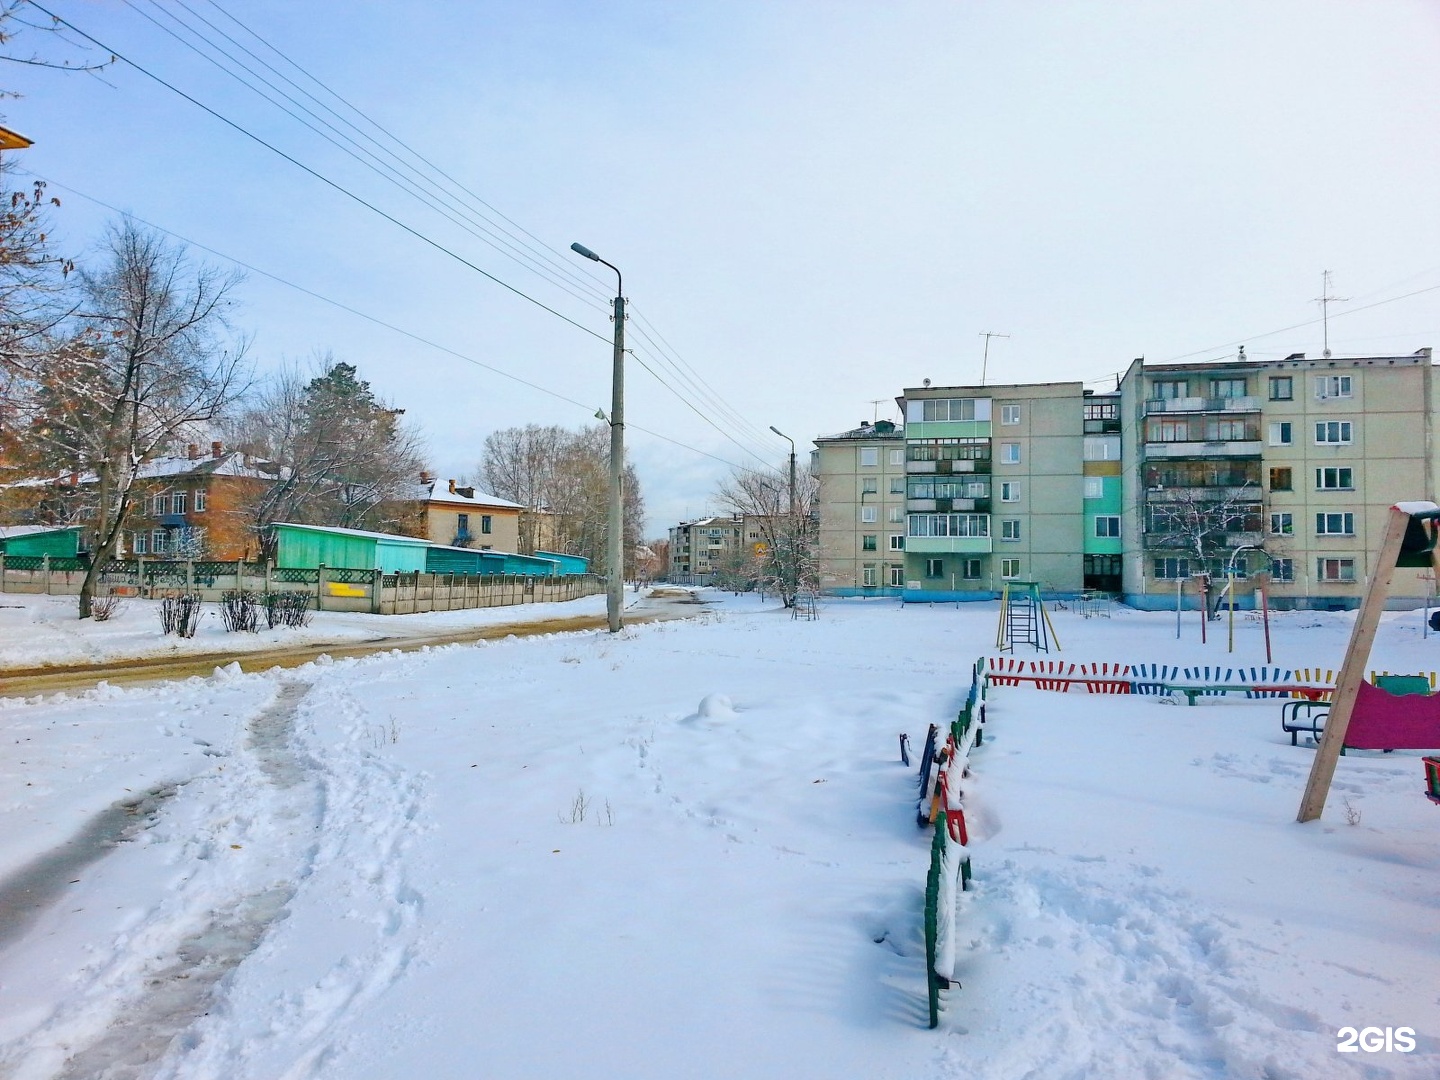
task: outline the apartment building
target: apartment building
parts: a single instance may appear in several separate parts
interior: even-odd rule
[[[1342,609],[1358,605],[1390,506],[1397,501],[1435,498],[1436,451],[1433,443],[1436,400],[1430,348],[1405,356],[1308,358],[1298,353],[1281,360],[1157,366],[1134,362],[1121,383],[1124,442],[1135,450],[1127,464],[1126,534],[1139,540],[1126,546],[1123,589],[1127,603],[1148,608],[1172,606],[1178,584],[1203,570],[1222,578],[1231,568],[1247,584],[1256,572],[1268,572],[1272,602],[1279,607]],[[1412,606],[1434,585],[1423,571],[1399,570],[1390,594],[1395,606]]]
[[[905,425],[874,424],[816,440],[823,591],[837,595],[898,593],[908,600],[992,599],[1008,579],[1036,580],[1049,592],[1065,594],[1088,588],[1118,593],[1132,606],[1154,609],[1196,603],[1194,578],[1203,571],[1221,579],[1234,570],[1239,604],[1253,605],[1257,573],[1268,573],[1270,603],[1277,607],[1341,609],[1358,605],[1389,506],[1398,501],[1436,498],[1436,394],[1431,349],[1404,356],[1334,357],[1157,365],[1134,361],[1113,393],[1091,393],[1077,383],[908,387],[898,399]],[[1391,591],[1392,607],[1416,605],[1435,586],[1428,571],[1400,570]]]
[[[1081,589],[1086,548],[1085,393],[1080,383],[1059,383],[907,388],[898,400],[905,415],[906,523],[904,597],[917,600],[981,599],[994,596],[1008,579],[1036,580],[1049,590],[1072,592]],[[1119,434],[1096,435],[1113,442],[1118,455]],[[1097,515],[1104,490],[1094,500]]]
[[[840,596],[877,595],[901,596],[905,584],[905,561],[907,480],[904,428],[889,421],[875,421],[844,432],[815,439],[811,470],[818,476],[820,584],[823,593]]]
[[[683,522],[669,529],[669,563],[666,580],[680,584],[709,585],[718,571],[737,559],[745,539],[745,522],[741,515],[705,516],[689,522]]]

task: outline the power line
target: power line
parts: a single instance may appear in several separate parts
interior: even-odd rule
[[[593,406],[436,342],[268,271],[159,225],[130,214],[132,220],[237,266],[438,351],[591,413]],[[671,444],[737,469],[746,467],[675,439],[627,421],[627,426]],[[70,193],[117,214],[126,213],[110,204],[68,185],[50,179],[28,168],[15,171],[43,180],[46,184]]]
[[[136,6],[135,0],[123,0],[126,6],[161,31],[365,167],[495,250],[583,303],[599,307],[604,298],[595,282],[571,273],[569,282],[558,279],[553,270],[494,230],[482,215],[476,215],[412,166],[302,90],[296,89],[358,133],[361,137],[392,158],[413,176],[405,175],[296,98],[214,42],[156,0],[149,1],[168,18],[316,122],[307,120],[216,58]],[[581,295],[574,290],[574,283],[592,290],[592,295]]]
[[[32,0],[33,6],[101,48],[106,49],[119,60],[181,97],[233,129],[400,228],[471,269],[560,319],[600,340],[609,342],[609,338],[588,328],[476,265],[456,252],[395,217],[289,154],[175,86],[158,75]],[[637,355],[637,361],[656,380],[724,437],[746,453],[765,461],[720,428],[652,368],[640,361]]]

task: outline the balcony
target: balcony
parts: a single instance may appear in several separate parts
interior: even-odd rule
[[[187,522],[185,514],[168,513],[156,516],[155,520],[162,526],[168,528],[182,528],[186,526]]]
[[[950,498],[906,499],[906,512],[960,512],[991,513],[991,500],[987,497],[969,497],[967,498]]]
[[[1159,399],[1149,399],[1144,402],[1144,415],[1187,413],[1259,413],[1262,408],[1260,399],[1252,396],[1243,397],[1215,398],[1190,397]]]
[[[938,554],[951,553],[978,554],[989,554],[992,550],[992,537],[922,537],[906,536],[906,551],[910,553]]]
[[[1172,486],[1168,487],[1156,486],[1146,490],[1146,502],[1153,503],[1201,501],[1217,503],[1252,500],[1258,505],[1262,496],[1261,490],[1257,484],[1224,486],[1214,485]]]
[[[945,475],[975,473],[989,474],[991,470],[991,459],[962,459],[958,460],[923,461],[906,460],[906,472],[913,474],[935,473]]]
[[[1161,442],[1145,442],[1144,447],[1145,459],[1170,458],[1194,458],[1217,457],[1224,458],[1261,457],[1264,443],[1257,439],[1251,440]]]

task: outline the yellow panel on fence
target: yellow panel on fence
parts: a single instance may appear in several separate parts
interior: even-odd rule
[[[351,597],[362,598],[366,596],[366,591],[364,587],[345,583],[333,582],[327,582],[328,595],[339,597]]]

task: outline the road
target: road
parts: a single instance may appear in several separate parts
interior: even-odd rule
[[[388,636],[365,642],[310,642],[302,646],[238,653],[223,652],[193,653],[175,657],[152,657],[72,665],[0,669],[0,696],[28,696],[88,688],[100,683],[144,682],[209,676],[216,667],[236,663],[246,672],[299,667],[325,654],[335,659],[358,657],[396,650],[411,651],[446,645],[603,628],[608,624],[605,615],[559,617],[547,620],[495,624],[434,634]],[[645,597],[645,608],[625,614],[626,625],[693,617],[702,604],[689,589],[652,589]]]

